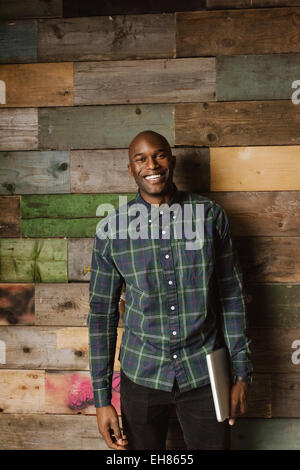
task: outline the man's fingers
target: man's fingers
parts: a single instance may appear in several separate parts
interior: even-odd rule
[[[117,442],[113,442],[109,429],[107,429],[102,432],[102,435],[108,447],[115,450],[126,450],[124,446],[120,445]]]

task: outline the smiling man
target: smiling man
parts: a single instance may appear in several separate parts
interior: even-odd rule
[[[114,237],[100,238],[95,234],[90,284],[90,309],[88,319],[90,350],[90,367],[99,431],[110,448],[122,450],[165,449],[170,406],[174,404],[187,448],[223,450],[230,447],[230,427],[238,416],[246,411],[248,385],[251,381],[252,370],[250,340],[246,335],[246,315],[241,268],[233,244],[227,215],[222,207],[207,197],[179,190],[172,180],[176,162],[166,138],[154,131],[144,131],[137,135],[130,144],[128,170],[138,186],[136,197],[125,206],[130,220],[130,209],[142,206],[141,225],[158,229],[159,238],[120,237],[123,228],[119,222],[114,231]],[[205,354],[226,345],[231,364],[232,379],[230,419],[220,423],[216,419]],[[119,316],[118,304],[123,282],[126,286],[125,312],[123,316],[124,330],[119,358],[121,366],[121,410],[124,435],[120,431],[116,410],[111,403],[111,386]],[[186,249],[186,232],[181,230],[182,238],[175,237],[177,228],[186,222],[184,215],[187,206],[192,208],[191,223],[197,222],[196,209],[200,205],[203,209],[204,242],[200,249]],[[168,207],[173,214],[167,228],[164,217]],[[108,215],[101,223],[101,227],[110,222],[114,216]]]

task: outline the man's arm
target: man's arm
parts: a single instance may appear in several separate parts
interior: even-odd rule
[[[111,399],[112,379],[116,345],[119,316],[118,305],[123,282],[123,279],[117,269],[110,255],[110,244],[111,240],[107,238],[103,240],[98,238],[96,233],[94,240],[91,268],[91,274],[89,288],[89,303],[90,307],[87,321],[89,336],[89,360],[91,377],[93,386],[94,404],[96,408],[97,419],[99,430],[109,447],[113,449],[124,450],[126,442],[122,440],[118,422],[118,417],[115,409],[111,404]],[[111,435],[113,433],[117,442],[113,442]]]
[[[221,304],[221,324],[225,341],[231,357],[233,375],[246,378],[253,370],[251,359],[250,340],[246,333],[247,326],[247,315],[244,292],[243,279],[242,272],[237,252],[233,244],[230,227],[227,215],[223,208],[219,204],[215,204],[215,218],[216,240],[215,246],[217,283],[219,291],[219,296]],[[231,395],[231,417],[230,424],[234,424],[234,419],[240,414],[244,414],[246,410],[247,392],[247,384],[243,381],[238,381],[233,385]]]

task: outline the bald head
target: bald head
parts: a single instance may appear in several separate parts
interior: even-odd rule
[[[136,135],[132,140],[129,146],[129,160],[131,160],[131,158],[135,156],[137,150],[140,145],[140,144],[147,143],[154,145],[155,143],[155,145],[159,144],[159,146],[167,151],[171,154],[171,151],[170,146],[166,138],[162,135],[154,131],[150,130],[145,130]]]

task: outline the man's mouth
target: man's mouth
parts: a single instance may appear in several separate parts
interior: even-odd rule
[[[153,182],[157,182],[161,180],[163,178],[164,174],[165,173],[160,173],[158,174],[154,174],[145,176],[144,178],[148,181]]]

